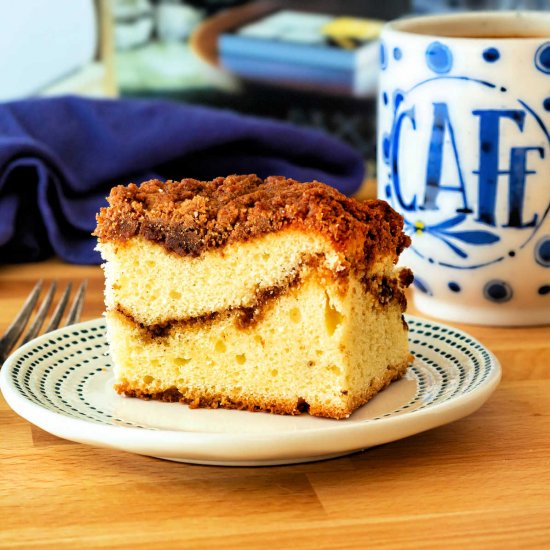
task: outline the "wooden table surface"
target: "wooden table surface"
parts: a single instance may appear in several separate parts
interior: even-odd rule
[[[184,548],[399,548],[550,548],[550,326],[529,328],[497,328],[461,326],[494,351],[503,365],[503,380],[494,395],[478,412],[452,424],[350,456],[328,461],[291,466],[252,468],[235,468],[189,465],[77,444],[54,437],[22,420],[0,399],[0,548],[151,548],[168,546]],[[90,280],[82,319],[98,317],[102,311],[102,273],[98,267],[72,266],[53,260],[38,264],[0,267],[0,332],[5,329],[37,279]]]

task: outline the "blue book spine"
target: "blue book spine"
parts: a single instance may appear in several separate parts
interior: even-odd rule
[[[334,86],[334,85],[351,88],[354,82],[354,72],[349,70],[329,69],[314,66],[258,59],[254,57],[222,54],[220,61],[223,67],[240,76],[262,79]]]
[[[219,39],[218,46],[221,57],[235,56],[313,66],[331,69],[354,71],[356,64],[356,51],[341,49],[336,47],[318,46],[288,42],[247,37],[231,34],[222,34]]]

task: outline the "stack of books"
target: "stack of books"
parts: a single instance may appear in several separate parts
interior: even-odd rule
[[[221,65],[231,72],[246,78],[258,79],[279,84],[301,85],[327,91],[343,91],[357,96],[374,94],[376,85],[378,58],[378,37],[383,23],[377,20],[319,14],[288,10],[280,10],[220,35],[218,45]]]

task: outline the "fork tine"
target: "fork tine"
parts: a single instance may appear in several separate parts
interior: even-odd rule
[[[54,294],[57,287],[57,282],[53,281],[33,321],[21,343],[20,346],[28,342],[36,336],[42,325],[45,319],[51,303]]]
[[[27,298],[21,309],[14,320],[10,325],[3,336],[0,340],[0,364],[3,362],[23,331],[36,303],[43,285],[43,281],[39,280]]]
[[[46,326],[45,332],[49,332],[58,328],[60,322],[68,301],[69,296],[73,283],[69,282],[66,287],[58,304],[47,327]]]
[[[79,321],[83,305],[85,292],[87,285],[87,280],[85,280],[80,286],[77,292],[70,310],[68,314],[65,326],[73,324]]]

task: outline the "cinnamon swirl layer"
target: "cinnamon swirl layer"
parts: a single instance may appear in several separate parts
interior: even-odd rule
[[[137,237],[122,243],[101,242],[98,246],[106,262],[104,266],[106,280],[105,295],[107,309],[121,308],[143,325],[159,325],[175,319],[187,319],[233,308],[254,308],[258,295],[268,295],[272,289],[284,289],[298,277],[303,279],[312,272],[330,282],[334,281],[344,289],[350,269],[346,258],[334,251],[328,240],[319,235],[290,230],[278,233],[271,233],[245,243],[228,245],[222,249],[211,250],[195,258],[181,258],[159,245]],[[393,262],[378,262],[371,274],[392,278],[396,277]]]
[[[254,324],[244,329],[238,323],[239,310],[218,312],[210,317],[171,323],[157,333],[118,311],[108,311],[106,317],[117,391],[130,396],[186,402],[194,406],[219,406],[295,414],[307,409],[310,414],[343,419],[389,383],[403,374],[409,361],[406,326],[401,321],[402,311],[398,299],[382,306],[377,298],[366,292],[361,281],[351,275],[346,292],[313,275],[268,300]]]

